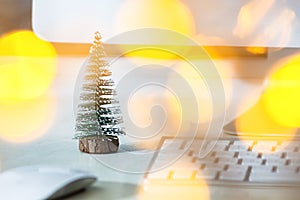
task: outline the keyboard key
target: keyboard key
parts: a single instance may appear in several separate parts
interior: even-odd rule
[[[276,173],[272,172],[274,173],[251,173],[249,177],[249,181],[252,182],[267,182],[271,183],[292,182],[300,182],[300,174],[296,174],[291,172],[292,173]]]
[[[215,152],[213,151],[211,152],[210,152],[203,158],[200,159],[206,159],[211,157],[215,157]],[[197,153],[193,153],[193,157],[198,158],[198,154]]]
[[[278,165],[280,166],[285,165],[287,164],[287,160],[286,159],[276,158],[268,158],[270,159],[265,159],[265,165],[278,166]]]
[[[214,145],[212,150],[215,151],[225,151],[225,150],[227,146],[226,144],[216,144]]]
[[[249,167],[244,165],[229,164],[228,166],[227,164],[226,171],[230,172],[239,171],[247,171]]]
[[[268,140],[264,141],[257,141],[255,146],[266,147],[267,148],[271,147],[276,146],[278,145],[278,141],[275,141]]]
[[[241,151],[243,152],[238,152],[238,158],[246,158],[251,159],[249,158],[256,159],[258,156],[258,152],[248,151]]]
[[[231,142],[230,140],[217,140],[217,144],[229,145]]]
[[[300,159],[291,159],[293,160],[290,159],[287,161],[288,165],[295,166],[300,166]]]
[[[276,172],[281,173],[296,173],[298,168],[294,166],[279,166],[277,167],[276,168]]]
[[[212,164],[216,163],[216,158],[214,157],[208,157],[210,158],[201,159],[197,159],[195,162],[200,165],[205,164],[205,165],[208,164]]]
[[[220,140],[216,141],[212,141],[210,142],[212,146],[213,144],[214,146],[214,148],[220,149],[229,145],[230,143],[230,141],[228,140]]]
[[[265,173],[269,173],[273,171],[274,167],[274,166],[259,165],[255,165],[251,167],[251,173],[261,173],[261,174]]]
[[[203,170],[207,170],[211,169],[215,170],[220,171],[224,170],[225,166],[224,164],[218,164],[215,163],[211,164],[206,164],[203,169]]]
[[[238,160],[238,158],[234,158],[220,157],[221,158],[217,158],[218,163],[226,165],[224,164],[237,164]]]
[[[242,181],[244,180],[246,175],[246,171],[224,171],[220,173],[219,179],[222,180],[237,181]]]
[[[274,150],[273,147],[269,146],[255,146],[257,145],[253,146],[252,151],[254,151],[262,153],[271,153],[275,152],[275,148]]]
[[[251,146],[253,146],[254,142],[253,140],[237,140],[233,142],[233,145],[244,145],[248,147]]]
[[[220,157],[224,158],[225,157],[227,158],[231,158],[235,157],[236,152],[235,154],[235,152],[225,151],[216,151],[218,152],[214,152],[215,157]]]
[[[240,164],[242,165],[251,166],[260,165],[262,164],[262,160],[258,158],[241,158],[240,160]]]
[[[207,180],[213,180],[215,179],[218,172],[217,170],[209,170],[205,171],[198,171],[198,172],[195,177],[196,179]]]
[[[300,152],[288,152],[285,154],[286,158],[290,159],[294,159],[299,160],[300,158]]]
[[[277,141],[259,141],[252,147],[252,151],[255,151],[265,153],[270,153],[274,152],[278,143]]]
[[[267,159],[265,160],[272,159],[282,159],[284,157],[283,153],[279,153],[265,154],[262,153],[260,156],[262,159]]]
[[[298,142],[296,143],[288,141],[284,141],[286,142],[282,142],[280,146],[284,147],[282,149],[282,151],[289,152],[294,152],[299,151],[300,147],[300,143]]]
[[[228,151],[234,151],[232,152],[239,151],[248,151],[249,147],[245,145],[241,144],[243,145],[230,145],[228,149]]]

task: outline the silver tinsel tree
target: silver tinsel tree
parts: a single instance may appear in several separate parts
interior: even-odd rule
[[[84,75],[76,119],[76,132],[74,137],[79,140],[79,147],[81,151],[89,153],[104,153],[117,152],[119,144],[118,135],[125,134],[123,129],[119,125],[122,121],[121,111],[116,98],[116,92],[114,88],[114,82],[111,78],[112,72],[108,69],[109,65],[105,59],[106,55],[101,40],[101,36],[99,32],[95,32],[95,39],[91,48],[90,49],[90,55],[86,63]]]

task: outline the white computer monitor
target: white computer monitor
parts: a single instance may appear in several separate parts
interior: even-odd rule
[[[33,29],[37,35],[47,40],[57,42],[86,43],[90,43],[95,31],[100,31],[105,40],[123,32],[138,28],[152,27],[157,28],[165,28],[180,32],[193,38],[203,45],[218,46],[254,46],[277,47],[300,47],[300,21],[299,17],[300,13],[300,2],[296,0],[286,1],[277,1],[273,0],[263,1],[255,0],[243,1],[229,0],[225,1],[213,0],[208,1],[204,0],[95,0],[33,0],[32,16],[32,20]],[[119,41],[125,43],[131,43],[134,41]]]

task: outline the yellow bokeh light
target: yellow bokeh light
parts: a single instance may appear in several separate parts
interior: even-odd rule
[[[56,52],[54,48],[50,43],[41,40],[31,31],[23,30],[4,35],[0,40],[0,103],[11,103],[31,99],[39,96],[45,93],[50,86],[54,77],[56,70]]]
[[[139,188],[138,195],[138,200],[154,200],[152,199],[163,200],[170,199],[177,200],[181,199],[190,200],[200,200],[198,199],[206,200],[210,200],[210,194],[209,187],[205,179],[183,179],[179,180],[165,179],[154,179],[152,180],[146,180],[144,185]]]
[[[256,137],[262,137],[266,135],[267,134],[284,134],[289,135],[294,133],[295,129],[284,126],[283,126],[272,119],[268,112],[266,111],[266,107],[264,103],[262,98],[260,98],[257,103],[253,106],[246,112],[237,118],[236,123],[236,127],[238,132],[245,133],[248,135]],[[246,104],[247,103],[243,102],[240,107],[243,108],[244,103]]]
[[[254,105],[240,116],[236,120],[236,129],[239,134],[240,141],[246,141],[245,145],[247,145],[247,141],[252,140],[274,140],[274,136],[278,141],[285,142],[280,147],[281,149],[288,145],[290,141],[292,141],[296,133],[296,129],[284,126],[274,121],[267,111],[266,107],[264,103],[263,98],[260,98],[255,105]],[[243,109],[248,102],[244,102],[240,105],[240,109]],[[270,153],[269,151],[264,153]]]
[[[50,87],[56,72],[56,52],[53,46],[49,43],[38,38],[32,31],[25,30],[21,30],[2,36],[0,39],[0,117],[1,124],[0,129],[0,139],[10,142],[18,143],[25,142],[29,142],[42,136],[49,127],[53,119],[54,109],[54,100],[49,98],[46,93]]]
[[[47,130],[50,126],[52,124],[55,112],[55,100],[48,97],[41,97],[12,104],[0,104],[0,119],[1,123],[0,130],[0,139],[7,141],[7,142],[18,143],[30,142],[44,135]]]
[[[298,91],[300,91],[300,72],[299,68],[300,62],[300,55],[294,55],[294,56],[286,58],[278,63],[267,77],[264,87],[264,90],[256,104],[236,119],[236,128],[238,132],[241,132],[241,140],[256,139],[273,139],[269,136],[276,136],[278,140],[284,142],[285,146],[280,147],[283,148],[290,143],[288,141],[292,141],[300,125],[300,96]],[[246,101],[240,107],[245,107]]]
[[[123,32],[130,31],[143,28],[153,28],[166,29],[180,33],[189,36],[193,36],[195,32],[195,25],[193,17],[190,11],[183,3],[178,0],[125,0],[120,8],[116,21],[115,27],[116,31],[121,33]],[[143,57],[161,59],[168,59],[175,58],[176,56],[165,51],[159,50],[165,48],[162,46],[158,46],[158,48],[146,48],[140,49],[137,51],[131,52],[126,56],[135,57]],[[173,42],[168,45],[178,44],[177,37],[171,38],[174,36],[170,35],[167,40]],[[155,42],[157,38],[163,37],[161,35],[149,34],[149,41],[153,40]],[[161,45],[160,43],[155,45]]]
[[[296,128],[300,127],[300,92],[300,55],[296,55],[283,62],[279,64],[279,68],[275,69],[269,76],[267,79],[265,91],[263,97],[264,104],[268,113],[272,118],[275,121],[283,126],[292,128]]]
[[[146,62],[147,61],[149,61],[153,62],[161,60],[164,61],[161,63],[165,63],[165,62],[173,59],[177,59],[179,57],[175,54],[167,51],[162,50],[166,47],[162,46],[155,48],[142,48],[135,51],[128,52],[126,55],[127,57],[131,58],[132,61],[139,63],[144,63],[145,61],[140,58],[147,58]],[[123,49],[125,48],[120,47]]]
[[[268,53],[267,52],[267,48],[263,47],[247,47],[246,50],[251,53],[256,55],[260,55]]]

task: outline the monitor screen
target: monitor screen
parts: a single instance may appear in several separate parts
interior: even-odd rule
[[[231,0],[224,1],[212,0],[209,1],[203,0],[92,0],[33,0],[32,19],[33,31],[42,38],[54,42],[89,43],[95,31],[100,31],[105,40],[124,32],[142,28],[160,28],[169,29],[191,37],[201,44],[213,46],[253,46],[276,47],[300,47],[300,22],[299,18],[300,12],[300,1],[293,0],[289,1],[280,1],[270,0],[266,1],[254,0],[245,0],[241,1]],[[124,43],[133,43],[134,41],[125,41],[118,41]],[[139,41],[136,43],[143,43],[143,41]]]

